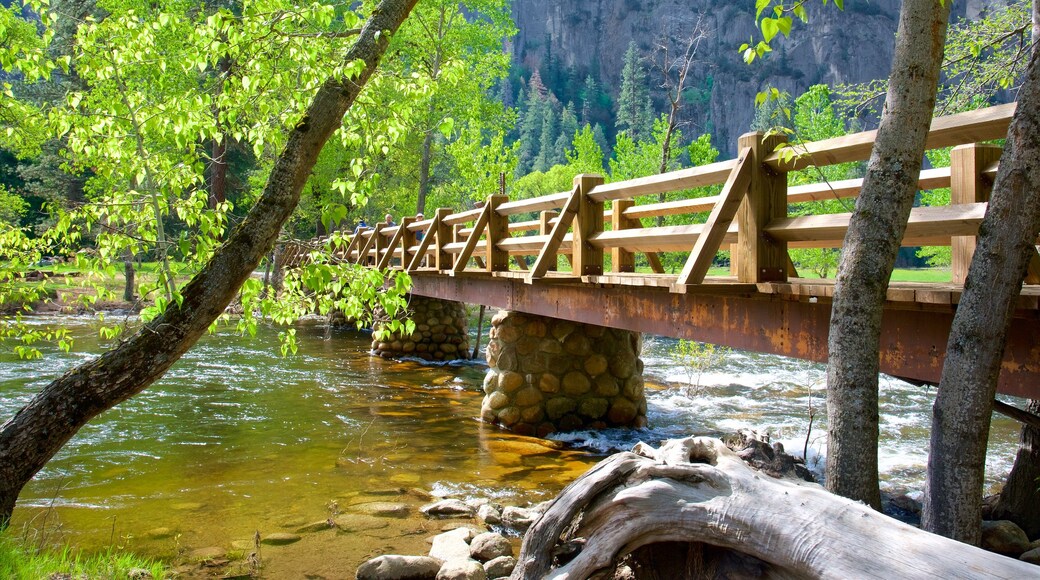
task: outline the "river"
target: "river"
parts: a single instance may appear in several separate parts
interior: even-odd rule
[[[517,506],[548,499],[611,450],[693,434],[721,434],[749,426],[784,443],[790,453],[800,455],[805,444],[810,400],[816,412],[808,453],[811,469],[823,471],[825,418],[822,366],[773,356],[730,351],[719,366],[692,376],[671,357],[674,340],[648,336],[644,348],[650,427],[644,430],[562,434],[549,443],[514,435],[478,421],[484,365],[466,362],[431,367],[414,361],[389,361],[368,355],[369,337],[359,332],[327,330],[315,322],[298,328],[299,355],[283,358],[278,354],[276,330],[261,328],[253,339],[224,329],[202,339],[159,383],[88,424],[22,493],[11,529],[43,542],[64,541],[91,551],[115,547],[184,562],[199,548],[222,547],[232,560],[249,552],[254,533],[287,532],[330,517],[357,514],[362,528],[353,533],[318,532],[287,546],[263,546],[264,574],[276,578],[348,578],[366,558],[379,553],[426,553],[427,540],[443,523],[424,520],[417,512],[428,496],[488,497]],[[885,488],[919,490],[923,477],[933,391],[882,376],[881,470]],[[42,359],[24,362],[7,351],[0,353],[0,421],[8,417],[50,379],[106,347],[90,318],[35,319],[35,324],[71,324],[77,343],[71,355],[47,348]],[[1005,476],[1017,445],[1018,424],[995,415],[986,476],[992,485]],[[406,518],[363,518],[369,506],[391,501],[409,508]]]

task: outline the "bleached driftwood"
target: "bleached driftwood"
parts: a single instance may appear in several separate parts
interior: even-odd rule
[[[717,438],[689,438],[669,441],[657,449],[641,443],[631,452],[611,455],[565,489],[527,532],[512,579],[580,579],[610,576],[622,557],[644,546],[666,542],[700,543],[744,554],[761,561],[755,575],[774,578],[1023,578],[1040,575],[1040,568],[923,531],[883,515],[862,504],[830,494],[815,484],[775,479],[752,470]],[[554,552],[559,544],[584,537],[584,546],[574,559],[554,568]]]

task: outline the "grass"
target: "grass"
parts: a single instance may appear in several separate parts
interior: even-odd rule
[[[84,554],[68,546],[47,550],[39,550],[28,547],[5,533],[0,533],[0,578],[15,580],[36,580],[48,578],[81,578],[113,580],[126,580],[151,577],[157,579],[168,577],[166,566],[157,561],[110,549],[104,552],[93,554]]]

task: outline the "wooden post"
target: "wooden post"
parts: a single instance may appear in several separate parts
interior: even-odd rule
[[[634,205],[634,201],[630,199],[621,199],[612,201],[612,231],[618,231],[638,227],[642,224],[632,224],[638,220],[623,217],[623,212]],[[635,272],[635,254],[620,248],[612,248],[611,253],[611,263],[613,272]]]
[[[751,132],[741,136],[738,141],[738,149],[751,148],[752,175],[748,193],[737,214],[739,232],[736,250],[738,281],[748,283],[786,281],[787,244],[768,237],[763,230],[771,220],[787,217],[787,177],[785,173],[778,173],[762,162],[766,157],[774,152],[775,146],[786,141],[786,136],[774,135],[767,138],[763,132]]]
[[[383,221],[375,225],[372,236],[374,237],[374,241],[373,245],[374,251],[374,258],[372,262],[373,267],[381,262],[388,241],[382,231],[387,226]]]
[[[425,236],[436,235],[436,242],[435,253],[433,261],[436,269],[440,271],[450,269],[453,264],[450,253],[445,251],[444,247],[453,240],[453,232],[451,226],[444,221],[453,211],[449,208],[438,208],[436,211],[436,231],[426,231]]]
[[[539,234],[545,236],[551,235],[552,225],[551,220],[559,216],[558,212],[550,210],[545,210],[540,213],[540,219]],[[557,259],[552,259],[547,266],[547,271],[557,271]]]
[[[488,218],[486,238],[486,268],[488,272],[509,271],[509,253],[497,247],[499,242],[510,237],[508,227],[509,223],[508,217],[498,214],[498,206],[508,201],[508,196],[500,194],[490,196],[487,201],[488,211]]]
[[[401,269],[407,269],[413,259],[410,250],[416,243],[416,233],[408,229],[408,226],[417,221],[417,217],[411,216],[402,218],[400,227],[402,228],[403,232],[401,236],[401,246],[402,250],[401,265]]]
[[[999,160],[1002,150],[999,146],[988,144],[969,144],[955,147],[951,152],[951,205],[982,202],[988,202],[992,189],[992,180],[982,173],[988,166]],[[976,247],[976,236],[952,236],[951,241],[951,271],[952,283],[963,285]]]
[[[597,275],[603,275],[603,249],[591,246],[587,241],[590,237],[603,231],[604,223],[604,204],[600,202],[595,202],[587,196],[595,187],[604,183],[603,177],[595,174],[582,174],[575,177],[573,182],[579,193],[579,203],[578,212],[573,223],[573,272],[576,276]]]

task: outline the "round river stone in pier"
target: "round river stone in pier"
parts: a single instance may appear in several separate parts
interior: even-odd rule
[[[430,298],[412,295],[410,299],[410,317],[416,324],[414,333],[406,336],[401,333],[394,333],[382,340],[373,339],[372,348],[375,354],[385,358],[411,356],[432,361],[450,360],[469,358],[469,347],[467,329],[467,317],[464,303]],[[379,329],[378,322],[375,329]]]
[[[489,343],[486,351],[489,369],[484,381],[483,421],[501,424],[517,433],[542,436],[555,431],[645,426],[647,408],[642,377],[643,363],[638,357],[642,340],[639,333],[501,310],[492,320]]]

